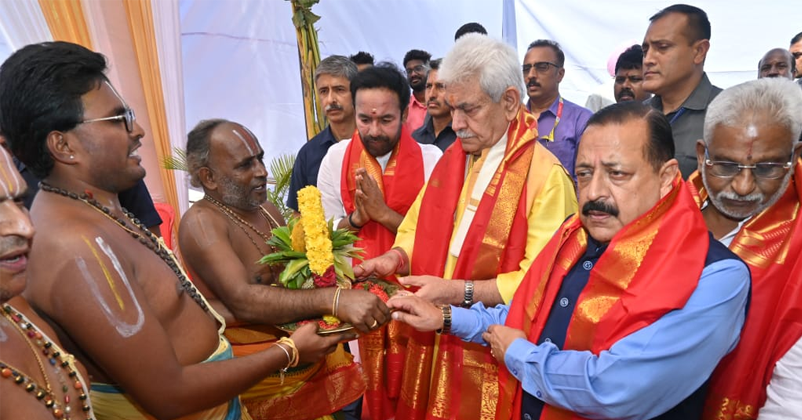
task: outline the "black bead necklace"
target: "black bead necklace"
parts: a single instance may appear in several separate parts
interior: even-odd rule
[[[192,283],[188,280],[171,251],[165,247],[161,241],[151,232],[130,212],[122,207],[122,211],[137,230],[130,228],[123,219],[116,216],[106,207],[86,193],[80,194],[55,187],[43,181],[39,184],[42,191],[58,194],[71,199],[85,203],[114,222],[162,259],[176,275],[181,286],[204,311],[209,311],[206,301]]]
[[[20,369],[0,360],[0,377],[11,379],[28,393],[43,403],[56,419],[63,420],[72,420],[72,415],[71,399],[69,393],[70,387],[78,395],[84,418],[88,420],[92,420],[92,414],[87,395],[88,389],[73,363],[74,358],[56,345],[47,339],[46,335],[21,313],[17,311],[8,304],[3,304],[2,309],[2,314],[13,326],[26,342],[36,360],[45,383],[45,387],[36,382],[32,376],[24,373]],[[63,382],[61,389],[64,398],[58,398],[48,379],[47,374],[36,347],[40,348],[41,352],[49,363],[55,370],[58,377],[62,382],[61,370],[66,372],[72,387]]]

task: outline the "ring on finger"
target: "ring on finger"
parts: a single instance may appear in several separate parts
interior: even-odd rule
[[[370,329],[376,328],[378,324],[378,320],[373,319],[375,320],[374,321],[372,325],[371,324]]]

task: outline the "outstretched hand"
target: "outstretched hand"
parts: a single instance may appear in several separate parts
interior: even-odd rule
[[[403,322],[420,331],[432,331],[437,330],[443,327],[443,313],[442,309],[427,301],[415,295],[405,295],[403,296],[396,296],[390,299],[387,304],[390,309],[396,310],[392,315],[392,319]]]
[[[298,328],[291,336],[299,353],[299,363],[305,364],[317,362],[325,356],[335,350],[338,343],[354,339],[357,335],[352,332],[349,332],[324,336],[317,335],[318,325],[315,323],[309,323]]]
[[[354,267],[354,274],[356,279],[365,279],[369,277],[385,278],[394,275],[398,266],[399,266],[397,253],[393,252],[388,252],[378,257],[366,260]]]
[[[343,289],[340,294],[337,315],[342,320],[351,324],[359,331],[363,333],[367,333],[378,328],[386,323],[390,321],[390,313],[388,308],[382,300],[377,296],[364,290],[352,289]]]
[[[526,334],[521,330],[501,325],[490,325],[487,331],[483,333],[482,338],[491,346],[491,355],[497,360],[500,365],[504,365],[504,356],[508,348],[512,343],[514,341],[519,338],[527,339]]]
[[[465,282],[448,280],[439,277],[427,275],[420,276],[410,276],[399,278],[399,282],[406,287],[413,286],[420,287],[414,294],[437,305],[448,304],[456,304],[461,303],[463,297],[462,288]]]

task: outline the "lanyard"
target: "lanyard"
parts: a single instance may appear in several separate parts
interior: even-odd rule
[[[674,122],[685,112],[686,108],[682,107],[681,107],[675,114],[671,119],[669,122],[670,125],[673,126]]]
[[[554,142],[554,137],[555,131],[561,119],[564,104],[563,99],[560,95],[559,97],[559,102],[555,120],[553,127],[549,135],[541,138],[550,142]]]

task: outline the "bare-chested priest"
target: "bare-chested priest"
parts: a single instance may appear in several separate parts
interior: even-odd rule
[[[277,279],[278,270],[258,263],[259,258],[273,251],[266,243],[273,228],[285,224],[281,214],[266,198],[267,172],[263,163],[264,152],[253,133],[242,125],[221,119],[200,122],[188,135],[187,158],[192,185],[204,188],[205,197],[194,205],[183,217],[179,231],[179,244],[190,273],[207,296],[219,299],[236,324],[225,332],[232,343],[235,356],[246,355],[271,346],[281,334],[267,325],[294,321],[332,313],[336,301],[338,316],[366,333],[389,320],[387,308],[379,298],[363,290],[342,290],[337,303],[333,288],[309,290],[289,290],[271,286]],[[254,419],[306,420],[330,415],[359,398],[366,388],[358,367],[341,347],[319,363],[296,368],[282,383],[279,375],[271,375],[243,394],[242,399]]]
[[[296,363],[317,361],[345,336],[320,337],[314,327],[300,329],[286,342],[250,356],[233,359],[228,341],[223,337],[224,323],[182,273],[170,254],[147,229],[120,207],[117,192],[129,188],[145,176],[137,151],[145,134],[131,110],[105,76],[106,62],[103,56],[78,45],[62,42],[50,42],[26,46],[13,54],[0,68],[0,124],[14,154],[42,180],[42,187],[33,204],[30,216],[40,232],[29,253],[28,286],[24,294],[33,307],[53,326],[62,342],[86,367],[92,379],[91,397],[97,418],[150,419],[154,418],[251,419],[241,407],[238,395],[268,375]]]
[[[27,259],[34,231],[23,200],[26,195],[26,182],[17,171],[10,154],[0,146],[0,314],[0,409],[0,419],[17,419],[46,420],[70,418],[75,419],[89,419],[94,417],[87,394],[88,383],[84,382],[86,371],[74,361],[73,357],[60,348],[54,332],[30,307],[20,295],[26,286],[27,268]],[[72,385],[65,388],[51,385],[68,382]],[[54,360],[54,369],[43,368]],[[0,144],[4,145],[4,139],[0,135]]]

